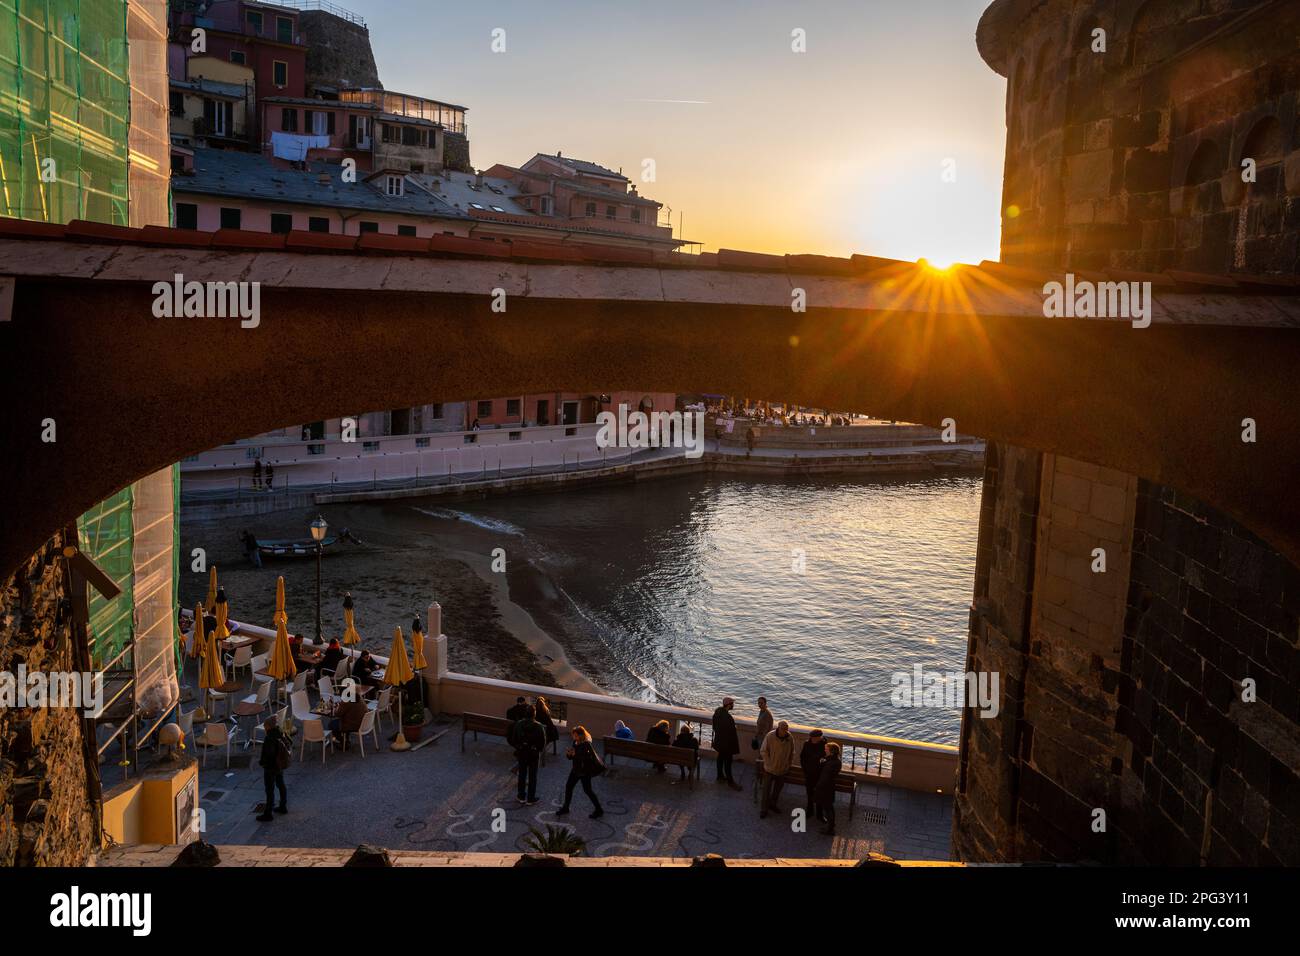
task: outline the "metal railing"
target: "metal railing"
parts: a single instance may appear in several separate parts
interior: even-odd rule
[[[328,13],[346,21],[360,26],[365,29],[369,30],[365,19],[355,13],[326,0],[262,0],[268,4],[290,8],[302,11],[318,11]]]

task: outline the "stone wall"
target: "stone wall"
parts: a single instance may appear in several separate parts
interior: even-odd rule
[[[1051,268],[1120,268],[1155,272],[1171,268],[1208,273],[1293,274],[1300,259],[1300,128],[1296,104],[1300,91],[1300,4],[1261,0],[997,0],[986,15],[978,36],[982,54],[1008,80],[1003,259],[1010,263]],[[1242,159],[1256,160],[1255,182],[1242,181]],[[1105,52],[1094,51],[1096,29],[1105,30]]]
[[[1186,864],[1300,864],[1300,571],[1226,516],[1167,487],[1092,465],[1003,445],[989,445],[970,636],[970,667],[1001,673],[1004,709],[996,720],[965,716],[953,843],[963,860],[1040,860]],[[1103,268],[1297,274],[1300,243],[1299,4],[1264,0],[1150,0],[1146,3],[994,0],[980,24],[978,43],[985,60],[1009,78],[1003,260],[1058,272]],[[1242,183],[1240,160],[1256,159],[1256,182]],[[1096,28],[1106,30],[1106,53],[1090,50]],[[1097,548],[1107,554],[1104,574],[1090,567]],[[1250,701],[1244,678],[1254,680],[1258,699]]]
[[[0,702],[0,866],[70,866],[83,864],[93,850],[97,850],[94,813],[88,793],[79,710],[68,708],[8,709]],[[0,671],[13,673],[21,663],[30,671],[75,671],[72,622],[61,552],[63,537],[57,534],[0,589]]]
[[[309,96],[314,86],[320,85],[337,88],[354,87],[382,88],[367,29],[325,11],[308,11],[299,12],[299,23],[308,47],[306,62],[306,85]]]
[[[448,132],[443,132],[443,163],[446,168],[456,171],[470,173],[474,172],[470,162],[469,140],[465,134]]]

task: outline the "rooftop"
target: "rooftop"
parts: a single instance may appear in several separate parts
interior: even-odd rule
[[[570,157],[564,157],[561,152],[554,154],[537,153],[532,159],[543,159],[559,163],[578,172],[618,179],[627,182],[627,178],[622,173],[596,163]]]
[[[362,179],[353,183],[343,182],[341,164],[311,161],[308,171],[274,165],[261,154],[230,150],[195,148],[194,174],[173,176],[172,183],[174,192],[269,200],[307,205],[323,205],[390,213],[464,219],[464,213],[430,193],[420,189],[409,189],[401,196],[388,196]]]

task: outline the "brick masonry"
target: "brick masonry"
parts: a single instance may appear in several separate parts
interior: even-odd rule
[[[1226,516],[1170,488],[1090,464],[1001,444],[989,445],[969,650],[970,667],[1000,671],[1005,698],[997,720],[966,716],[954,817],[954,847],[966,861],[1039,860],[1185,864],[1299,864],[1300,848],[1300,571]],[[994,0],[982,20],[977,41],[986,60],[1008,79],[1003,261],[1052,270],[1118,269],[1297,275],[1300,234],[1299,5],[1265,0],[1151,0],[1147,3]],[[1242,183],[1240,160],[1256,159],[1256,182]],[[1107,53],[1091,52],[1094,28],[1106,30]],[[1096,547],[1106,552],[1106,572],[1091,568]],[[1257,700],[1243,700],[1245,677],[1255,681]]]
[[[7,708],[0,701],[0,866],[80,866],[96,848],[94,813],[88,793],[79,710],[64,708]],[[0,593],[0,671],[12,673],[23,662],[29,671],[74,671],[71,612],[61,553],[63,535],[56,535],[5,583]]]

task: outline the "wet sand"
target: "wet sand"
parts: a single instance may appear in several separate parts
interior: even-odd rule
[[[215,563],[230,604],[231,618],[269,627],[274,609],[277,575],[285,576],[289,632],[315,635],[316,567],[315,559],[264,560],[262,569],[255,568],[245,555],[238,536],[245,527],[261,538],[310,538],[309,525],[319,511],[329,523],[331,535],[347,527],[362,543],[341,542],[326,551],[321,562],[322,630],[325,639],[342,636],[344,593],[351,590],[362,647],[387,656],[398,625],[408,640],[414,615],[425,617],[429,603],[436,600],[442,607],[444,633],[448,635],[449,668],[457,672],[600,693],[603,689],[586,675],[591,663],[565,649],[512,594],[517,589],[533,597],[546,591],[541,575],[490,530],[452,519],[432,519],[412,526],[410,503],[398,506],[346,505],[257,516],[203,520],[181,517],[181,605],[191,608],[206,595],[208,575],[191,569],[192,549],[205,548],[208,565]],[[492,571],[492,548],[507,546],[507,574]]]

